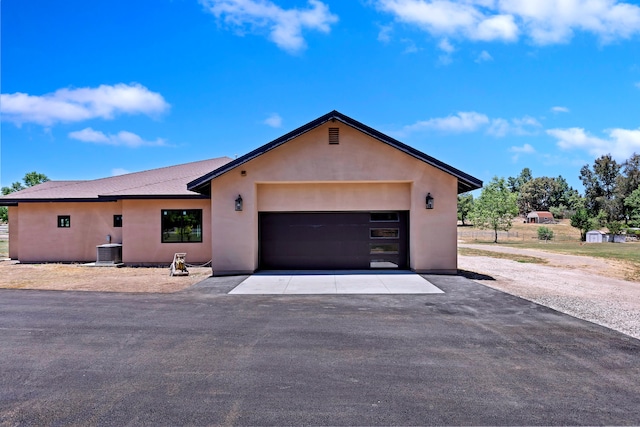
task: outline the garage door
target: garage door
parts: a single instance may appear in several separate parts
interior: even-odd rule
[[[341,213],[260,213],[259,217],[260,269],[359,269],[382,268],[407,268],[407,212],[343,212]]]

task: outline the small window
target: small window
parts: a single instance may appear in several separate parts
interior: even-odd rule
[[[370,231],[370,237],[373,239],[395,239],[399,238],[399,228],[371,228]]]
[[[329,128],[329,144],[339,144],[339,128]]]
[[[399,243],[394,243],[378,244],[370,243],[370,255],[389,254],[399,254]]]
[[[373,222],[399,222],[399,216],[397,212],[373,212],[375,213],[371,213],[370,221]]]
[[[57,220],[58,228],[70,228],[70,217],[69,215],[65,215],[63,216],[58,216],[58,222]]]
[[[202,209],[194,209],[190,210],[161,210],[162,235],[161,238],[162,243],[197,243],[202,242]]]
[[[122,227],[122,215],[114,215],[113,218],[113,227],[116,228]]]

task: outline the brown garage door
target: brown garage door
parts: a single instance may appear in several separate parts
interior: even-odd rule
[[[344,212],[340,213],[259,213],[260,269],[359,269],[382,268],[407,268],[407,212]]]

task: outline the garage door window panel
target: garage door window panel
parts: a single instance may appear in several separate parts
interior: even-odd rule
[[[399,228],[370,228],[370,235],[371,239],[399,239]]]

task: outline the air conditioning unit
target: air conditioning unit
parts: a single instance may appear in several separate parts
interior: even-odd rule
[[[96,264],[122,264],[122,244],[104,244],[97,246],[97,259]]]

